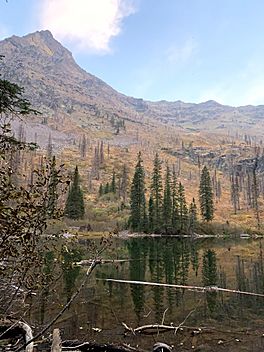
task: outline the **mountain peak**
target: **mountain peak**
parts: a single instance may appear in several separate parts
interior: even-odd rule
[[[51,31],[47,30],[39,30],[41,31],[36,31],[35,34],[38,33],[40,35],[45,38],[49,38],[54,39],[53,35],[52,35]]]
[[[33,33],[28,34],[22,37],[17,36],[13,36],[4,40],[6,44],[6,49],[9,48],[7,51],[13,52],[11,51],[16,50],[27,50],[31,52],[27,54],[34,55],[34,51],[37,56],[40,54],[44,56],[53,60],[60,60],[73,61],[72,55],[70,51],[64,47],[53,37],[52,33],[48,30],[40,30],[42,31],[37,31]],[[5,52],[6,57],[7,56]]]
[[[25,38],[27,40],[37,40],[52,44],[54,42],[55,42],[61,46],[61,44],[53,37],[52,33],[48,30],[42,30],[38,31],[31,33],[28,34],[21,38]]]
[[[217,105],[221,105],[219,103],[214,100],[210,100],[206,101],[199,104],[207,105],[210,106],[208,105],[212,106]]]
[[[38,31],[27,35],[23,38],[29,42],[28,44],[31,45],[36,46],[38,50],[42,51],[42,53],[56,58],[60,58],[64,57],[65,58],[72,59],[72,55],[70,51],[64,47],[53,37],[52,33],[48,30],[41,30],[43,31]]]

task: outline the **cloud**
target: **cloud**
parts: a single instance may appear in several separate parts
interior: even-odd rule
[[[178,45],[173,45],[168,49],[167,54],[167,58],[170,63],[175,64],[179,64],[186,63],[196,52],[198,47],[198,43],[192,38],[190,38],[186,40],[184,44],[180,46]]]
[[[58,40],[71,42],[81,51],[97,52],[106,53],[110,51],[110,42],[112,38],[120,34],[122,25],[122,19],[136,12],[134,0],[42,0],[40,7],[40,22],[43,29],[49,29]]]

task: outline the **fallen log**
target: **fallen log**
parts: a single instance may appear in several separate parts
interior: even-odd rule
[[[181,285],[175,284],[169,284],[152,282],[140,281],[125,280],[111,279],[101,279],[97,278],[97,280],[101,280],[109,282],[124,283],[128,284],[141,285],[155,286],[168,287],[178,289],[183,289],[205,293],[208,292],[222,292],[238,294],[245,295],[261,297],[264,297],[264,294],[256,293],[252,292],[235,290],[231,289],[227,289],[216,286],[204,286],[206,287],[196,286]]]

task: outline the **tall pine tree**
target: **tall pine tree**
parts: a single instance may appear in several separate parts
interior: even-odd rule
[[[178,205],[179,207],[178,200],[177,182],[177,178],[175,168],[173,168],[172,181],[172,225],[173,229],[176,229],[178,225],[179,216],[178,215]]]
[[[196,230],[197,226],[197,208],[194,197],[190,205],[189,210],[189,230],[192,235],[195,230]]]
[[[74,173],[72,184],[71,183],[66,203],[64,214],[65,216],[71,219],[79,219],[83,218],[85,211],[83,195],[83,193],[80,186],[80,178],[78,170],[78,167],[76,166]]]
[[[146,211],[145,188],[145,174],[144,169],[142,165],[143,161],[141,157],[141,153],[139,151],[137,164],[136,164],[134,176],[132,182],[130,200],[131,211],[129,220],[131,228],[135,231],[141,231],[145,230],[146,224]]]
[[[171,225],[172,213],[172,206],[171,187],[171,175],[169,166],[167,165],[166,169],[165,182],[164,190],[163,203],[163,226],[165,229],[166,234],[168,230],[168,229]]]
[[[110,186],[110,192],[115,193],[116,193],[116,175],[114,169],[113,171],[112,178]]]
[[[162,184],[161,165],[161,161],[160,161],[158,153],[156,153],[153,163],[153,169],[151,187],[151,193],[153,201],[153,207],[154,215],[153,219],[154,231],[158,232],[161,230],[162,222]]]
[[[211,179],[208,168],[205,165],[202,171],[200,182],[199,193],[200,207],[201,213],[203,220],[207,221],[208,222],[212,220],[213,218],[214,212],[213,195]]]
[[[178,210],[179,224],[179,228],[182,232],[182,230],[186,230],[188,226],[188,211],[186,203],[185,195],[185,191],[184,186],[183,186],[180,181],[178,189]]]
[[[154,227],[154,215],[153,200],[151,194],[149,198],[148,209],[148,216],[149,220],[148,227],[149,232],[152,232]]]

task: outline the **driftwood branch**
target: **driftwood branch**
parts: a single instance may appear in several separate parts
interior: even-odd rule
[[[19,321],[18,320],[17,325],[25,331],[25,336],[26,346],[25,351],[28,352],[32,352],[33,350],[33,335],[31,327],[26,323],[24,322]]]
[[[91,274],[94,268],[99,264],[101,264],[101,260],[97,259],[94,259],[91,264],[87,270],[85,277],[77,291],[73,294],[71,298],[68,302],[58,314],[41,330],[38,334],[33,337],[23,345],[16,349],[15,352],[21,351],[22,350],[28,345],[32,343],[44,334],[61,316],[70,306],[75,299],[79,294],[85,285],[87,280]]]
[[[128,326],[126,323],[122,322],[123,327],[124,325],[125,330],[134,334],[135,335],[144,333],[147,334],[154,334],[158,331],[161,333],[168,331],[178,331],[176,330],[180,328],[177,326],[168,325],[158,324],[151,324],[138,327],[134,329],[134,328]]]
[[[28,352],[32,352],[33,350],[33,342],[31,342],[33,335],[31,327],[26,323],[22,321],[15,321],[3,320],[5,321],[0,321],[0,326],[2,327],[6,327],[2,334],[1,332],[0,338],[4,338],[5,335],[15,330],[19,329],[19,333],[24,335],[24,339],[26,344],[26,348],[25,351]]]
[[[116,279],[96,279],[99,280],[103,280],[109,282],[113,282],[131,284],[140,285],[157,286],[168,287],[178,289],[183,289],[205,293],[208,292],[224,292],[251,296],[264,297],[264,294],[236,290],[228,289],[223,288],[215,286],[207,286],[203,287],[199,286],[190,286],[184,285],[170,284],[160,283],[141,281],[120,280]]]

